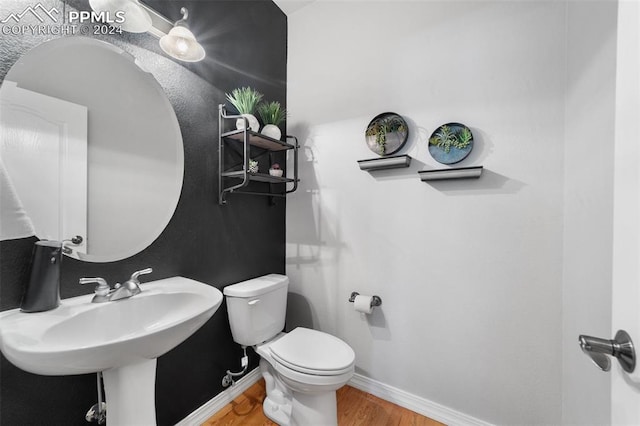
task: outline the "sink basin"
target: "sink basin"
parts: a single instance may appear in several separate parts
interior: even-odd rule
[[[103,303],[91,303],[92,294],[62,300],[60,308],[40,313],[23,313],[18,310],[8,311],[0,314],[0,349],[10,362],[28,372],[45,375],[65,375],[90,373],[130,364],[136,360],[156,358],[172,349],[191,335],[207,321],[219,307],[223,297],[221,292],[215,288],[183,277],[175,277],[141,284],[142,292],[128,299]]]
[[[10,362],[28,372],[45,375],[67,375],[104,372],[106,398],[109,406],[107,424],[155,424],[154,392],[156,359],[185,340],[206,322],[220,306],[223,299],[222,293],[214,287],[183,277],[174,277],[141,284],[142,292],[130,298],[107,303],[91,303],[92,294],[62,300],[58,309],[39,313],[24,313],[17,309],[0,313],[0,349]],[[146,417],[140,418],[141,404],[140,385],[150,381],[151,385],[148,391],[152,412]],[[137,391],[132,400],[136,402],[135,413],[128,411],[125,395],[133,390]],[[113,409],[110,398],[116,402],[117,410]],[[120,403],[115,400],[125,399]]]

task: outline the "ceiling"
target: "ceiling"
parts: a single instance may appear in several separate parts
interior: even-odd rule
[[[317,0],[273,0],[285,14],[289,15],[306,6],[307,6],[316,1]]]

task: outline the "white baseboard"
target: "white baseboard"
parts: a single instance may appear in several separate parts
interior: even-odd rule
[[[491,424],[442,405],[359,374],[355,374],[348,384],[356,388],[390,402],[450,426],[492,426]],[[258,381],[261,377],[260,370],[256,368],[243,377],[233,386],[223,391],[182,420],[175,426],[198,426],[206,421]]]
[[[199,426],[206,421],[258,381],[261,377],[259,368],[255,368],[239,380],[232,386],[220,393],[182,420],[175,425],[177,426]]]
[[[353,387],[376,396],[380,398],[450,426],[493,426],[489,423],[454,410],[450,408],[394,387],[358,374],[355,374],[348,384]]]

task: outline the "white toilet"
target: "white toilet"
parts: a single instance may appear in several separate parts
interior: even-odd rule
[[[338,338],[323,332],[300,327],[284,334],[288,279],[285,275],[271,274],[225,287],[224,291],[233,340],[243,346],[252,346],[260,356],[260,369],[266,383],[267,396],[263,404],[263,411],[267,417],[282,426],[337,425],[336,395],[335,391],[347,383],[354,374],[355,353],[350,346]]]

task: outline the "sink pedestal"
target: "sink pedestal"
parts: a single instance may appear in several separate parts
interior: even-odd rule
[[[132,425],[149,426],[156,425],[155,396],[155,384],[157,359],[149,360],[145,359],[128,365],[103,371],[103,375],[105,390],[105,400],[107,404],[107,426],[128,426]]]

